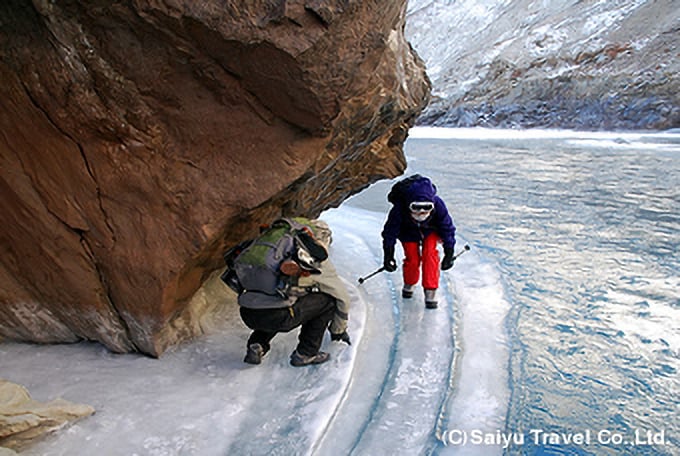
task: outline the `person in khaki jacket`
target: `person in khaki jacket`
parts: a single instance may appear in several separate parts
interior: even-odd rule
[[[324,363],[330,358],[330,354],[319,350],[322,342],[324,332],[328,329],[332,340],[351,344],[347,331],[349,307],[349,297],[346,289],[327,253],[331,240],[331,232],[327,224],[321,221],[298,218],[286,221],[300,227],[300,222],[305,222],[312,232],[309,236],[314,240],[311,249],[300,248],[297,241],[294,253],[278,266],[281,282],[285,282],[285,292],[273,295],[245,289],[239,291],[240,314],[243,321],[252,331],[247,343],[247,350],[244,362],[251,364],[260,364],[264,355],[270,350],[270,343],[277,333],[290,331],[300,326],[299,343],[289,359],[292,366],[301,366]],[[272,245],[262,241],[259,245]]]
[[[336,270],[329,258],[321,264],[321,275],[300,278],[299,281],[304,286],[310,282],[315,283],[319,286],[320,291],[334,297],[336,301],[336,309],[330,324],[329,329],[332,341],[342,341],[351,345],[350,339],[347,330],[349,317],[350,303],[350,299],[345,284],[338,275]],[[329,227],[324,221],[318,220],[312,220],[316,238],[328,251],[332,242],[332,233]]]

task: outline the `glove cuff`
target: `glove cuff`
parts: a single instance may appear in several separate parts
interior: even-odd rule
[[[395,248],[394,246],[383,246],[383,250],[385,259],[392,259],[394,258]]]

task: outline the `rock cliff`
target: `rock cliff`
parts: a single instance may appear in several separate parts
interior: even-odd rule
[[[200,309],[190,309],[189,300],[208,275],[220,266],[223,249],[255,232],[259,224],[281,215],[315,216],[378,179],[399,175],[405,167],[402,146],[409,128],[427,103],[430,87],[421,61],[404,38],[405,0],[269,0],[260,2],[169,0],[4,0],[0,6],[0,156],[2,171],[0,200],[2,252],[0,263],[0,338],[40,342],[99,341],[115,352],[140,351],[157,357],[171,345],[200,333]]]
[[[426,63],[433,87],[432,101],[418,123],[443,126],[542,127],[607,130],[628,129],[663,129],[680,127],[680,9],[674,0],[649,1],[645,0],[612,1],[516,0],[499,2],[495,0],[410,0],[406,35]]]

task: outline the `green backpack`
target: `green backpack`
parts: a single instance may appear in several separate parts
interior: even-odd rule
[[[278,219],[257,238],[247,243],[238,244],[242,247],[237,252],[227,252],[225,259],[227,270],[222,278],[227,284],[241,295],[247,292],[255,292],[284,299],[288,298],[288,289],[293,284],[295,277],[282,274],[280,268],[282,263],[287,260],[292,260],[303,270],[313,273],[320,273],[319,263],[327,259],[328,255],[324,247],[315,240],[310,219],[299,217]],[[231,253],[231,258],[226,257]],[[227,275],[229,280],[224,280]]]

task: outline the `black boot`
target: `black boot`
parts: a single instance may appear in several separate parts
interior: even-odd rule
[[[252,344],[248,345],[246,355],[243,362],[250,364],[260,364],[265,353],[266,353],[264,349],[261,344],[257,343]]]
[[[434,309],[438,307],[438,303],[436,297],[436,289],[426,289],[425,292],[425,304],[426,308],[430,309]]]
[[[408,298],[412,298],[414,291],[415,286],[413,285],[406,285],[406,283],[403,287],[402,292],[402,297],[408,299]]]
[[[316,354],[311,356],[307,356],[300,354],[296,349],[291,355],[290,360],[290,364],[294,366],[299,367],[308,365],[313,364],[320,364],[325,362],[330,359],[330,354],[325,352],[320,351]]]

